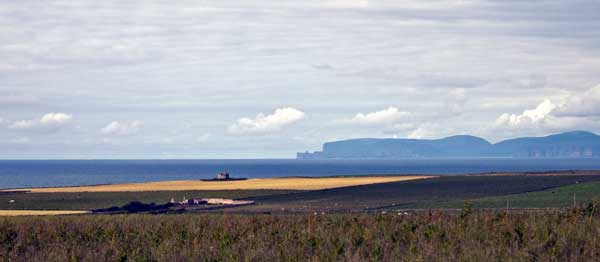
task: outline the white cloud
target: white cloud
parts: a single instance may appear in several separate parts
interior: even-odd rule
[[[21,121],[17,121],[10,125],[9,128],[14,129],[27,129],[31,128],[35,126],[37,122],[34,120],[19,120]]]
[[[143,126],[143,122],[138,120],[133,120],[135,121],[123,122],[113,121],[100,130],[103,134],[112,135],[129,135],[137,133],[142,126]]]
[[[572,116],[579,117],[596,116],[600,116],[600,85],[598,85],[586,91],[581,93],[577,93],[573,94],[567,98],[553,114],[560,116]]]
[[[587,127],[593,122],[593,117],[600,116],[600,84],[584,92],[577,93],[573,93],[564,99],[560,99],[556,102],[546,99],[534,109],[525,110],[520,114],[513,114],[505,113],[499,116],[495,122],[495,127],[514,129],[536,129],[561,130],[571,128],[577,128],[579,129]]]
[[[422,127],[420,127],[410,132],[407,136],[407,138],[414,139],[418,139],[431,138],[431,137],[436,135],[436,133],[432,132],[432,131]]]
[[[536,109],[525,110],[520,114],[511,114],[505,113],[497,118],[495,124],[499,126],[520,127],[528,125],[535,124],[542,122],[549,116],[551,112],[557,108],[557,105],[546,99],[535,108]]]
[[[600,116],[600,85],[592,88],[584,92],[572,92],[568,96],[551,100],[546,99],[533,109],[525,110],[520,114],[513,114],[505,113],[499,116],[490,130],[496,134],[505,137],[510,137],[528,135],[541,135],[574,130],[587,130],[594,131],[600,129],[600,124],[597,117]]]
[[[425,122],[420,125],[416,128],[407,133],[406,137],[412,139],[437,139],[450,136],[455,135],[462,133],[462,132],[457,133],[457,130],[449,126],[444,124],[436,123]],[[403,135],[399,137],[404,137]]]
[[[259,114],[254,118],[242,118],[237,120],[237,122],[229,126],[228,131],[231,133],[262,133],[276,131],[280,130],[283,127],[298,121],[305,117],[305,113],[294,108],[289,107],[285,108],[276,109],[274,113],[270,115]]]
[[[72,119],[72,115],[70,115],[62,113],[47,113],[49,114],[45,114],[40,120],[40,124],[61,124],[69,121]]]
[[[68,123],[73,119],[72,115],[63,113],[47,113],[38,119],[24,120],[17,121],[8,126],[10,129],[21,130],[33,130],[45,132],[50,132],[58,130],[61,127]]]
[[[208,134],[204,134],[196,138],[196,142],[199,143],[206,143],[210,137],[210,134],[206,133]]]
[[[396,123],[403,119],[411,113],[402,111],[395,107],[389,107],[389,108],[374,112],[364,114],[360,113],[356,114],[349,122],[363,125],[387,125]]]

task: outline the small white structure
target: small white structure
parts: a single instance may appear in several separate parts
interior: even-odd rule
[[[184,197],[181,202],[177,202],[173,199],[172,198],[170,203],[182,205],[186,206],[201,205],[241,205],[254,204],[254,201],[244,200],[239,200],[219,198],[214,198],[188,199]]]
[[[222,172],[218,174],[216,178],[218,180],[226,180],[230,179],[230,176],[228,172]]]

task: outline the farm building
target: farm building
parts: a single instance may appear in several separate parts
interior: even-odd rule
[[[230,179],[230,176],[228,172],[222,172],[218,174],[216,178],[216,179],[221,180],[226,180]]]
[[[228,199],[218,198],[214,198],[188,199],[184,197],[182,201],[178,202],[176,201],[172,198],[170,202],[170,203],[175,204],[187,206],[200,205],[240,205],[253,204],[254,202],[255,201],[240,200]]]

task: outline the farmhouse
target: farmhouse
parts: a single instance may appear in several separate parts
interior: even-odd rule
[[[188,199],[184,197],[180,202],[175,201],[172,197],[170,203],[180,205],[186,206],[207,205],[244,205],[253,204],[254,202],[255,201],[243,200],[239,200],[219,198],[212,198]]]
[[[221,172],[217,175],[216,179],[219,180],[226,180],[230,179],[230,176],[228,172]]]

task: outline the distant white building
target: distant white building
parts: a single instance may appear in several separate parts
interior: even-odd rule
[[[216,178],[216,179],[221,180],[226,180],[230,178],[230,176],[228,172],[222,172],[218,174]]]

